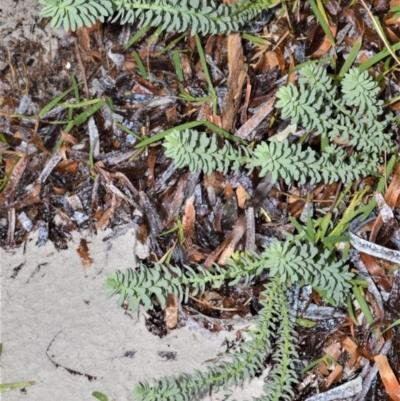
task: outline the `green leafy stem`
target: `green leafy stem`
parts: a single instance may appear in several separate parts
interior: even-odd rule
[[[278,280],[271,280],[260,295],[264,298],[261,302],[262,308],[255,323],[255,328],[247,334],[252,338],[242,344],[240,351],[230,356],[230,360],[221,362],[208,368],[205,372],[197,371],[190,375],[185,374],[176,379],[162,379],[152,384],[145,382],[137,386],[134,391],[136,398],[141,401],[171,400],[182,401],[189,401],[200,395],[205,395],[211,388],[216,389],[231,384],[241,385],[246,380],[255,376],[257,372],[263,369],[263,363],[267,355],[271,352],[273,341],[279,335],[278,344],[294,344],[293,327],[290,323],[290,319],[285,319],[289,315],[286,297],[286,286],[281,284]],[[273,375],[272,379],[268,384],[268,401],[274,395],[278,396],[287,390],[296,379],[294,369],[291,369],[290,364],[285,364],[285,368],[280,371],[278,375]],[[294,346],[287,348],[283,351],[291,362],[297,359],[297,352]],[[276,327],[284,326],[286,329],[276,331]],[[282,311],[284,311],[285,317],[281,322]]]
[[[350,159],[342,148],[333,145],[325,148],[320,157],[312,148],[304,150],[300,144],[291,144],[286,140],[282,142],[261,142],[253,151],[242,145],[235,149],[226,139],[222,148],[218,147],[218,140],[216,136],[210,137],[205,133],[187,129],[183,131],[174,131],[165,137],[163,145],[166,149],[165,155],[173,159],[176,166],[180,168],[188,167],[191,172],[202,171],[206,174],[211,174],[214,170],[226,173],[231,169],[236,172],[242,165],[249,169],[260,168],[259,176],[272,175],[272,181],[276,182],[280,176],[288,184],[295,181],[315,183],[323,181],[329,183],[340,181],[347,183],[353,181],[368,172],[375,170],[379,162],[379,156],[354,152]]]
[[[215,264],[210,271],[198,264],[195,269],[187,265],[184,266],[184,271],[179,267],[156,264],[150,268],[141,264],[139,271],[130,268],[123,272],[119,270],[108,277],[106,281],[105,288],[109,290],[109,297],[119,295],[118,306],[127,301],[130,310],[135,311],[141,302],[147,310],[154,308],[151,298],[154,294],[165,309],[167,295],[172,293],[176,295],[180,301],[187,302],[189,291],[195,295],[204,292],[207,284],[211,284],[215,288],[219,288],[225,281],[230,280],[230,285],[234,285],[241,281],[248,283],[261,274],[264,270],[268,269],[270,276],[279,278],[281,283],[303,282],[326,292],[326,297],[337,303],[344,302],[345,296],[350,287],[349,281],[353,275],[348,273],[342,262],[331,262],[329,250],[321,253],[313,243],[303,243],[297,240],[283,242],[275,241],[261,253],[249,252],[241,254],[237,254],[232,258],[227,259],[226,266],[222,267]]]
[[[163,31],[175,31],[182,32],[191,27],[191,35],[198,34],[212,34],[227,33],[238,30],[241,25],[254,18],[265,8],[275,6],[280,1],[274,0],[243,1],[233,5],[216,4],[214,1],[200,0],[59,0],[39,0],[39,3],[45,6],[40,13],[44,16],[52,18],[52,27],[58,27],[63,26],[65,30],[75,30],[83,26],[91,26],[98,20],[102,22],[106,20],[120,20],[121,24],[132,24],[137,22],[142,26],[162,27]]]
[[[246,380],[253,377],[262,368],[264,360],[270,352],[274,343],[275,351],[271,356],[274,366],[264,389],[266,400],[278,400],[280,396],[286,396],[293,393],[292,386],[297,380],[293,364],[297,357],[294,336],[294,318],[291,314],[286,295],[287,286],[295,282],[310,284],[333,303],[343,303],[351,287],[350,282],[352,275],[343,261],[335,261],[329,251],[321,252],[314,244],[289,237],[285,242],[273,241],[270,246],[258,254],[254,252],[236,253],[228,259],[224,267],[214,265],[210,271],[199,265],[194,268],[184,265],[184,271],[178,267],[156,264],[151,268],[141,265],[139,270],[118,271],[107,278],[105,285],[109,298],[119,294],[118,306],[126,302],[130,310],[135,311],[141,303],[147,310],[153,308],[153,297],[156,296],[162,308],[165,309],[167,294],[175,294],[180,301],[186,301],[189,291],[194,294],[203,293],[208,285],[218,289],[227,279],[232,286],[239,282],[248,283],[258,277],[265,271],[269,272],[270,279],[260,299],[263,306],[256,321],[256,328],[249,332],[251,339],[242,344],[240,352],[231,356],[231,360],[209,367],[206,372],[196,372],[191,375],[184,375],[177,379],[173,378],[162,379],[152,384],[145,382],[135,387],[135,395],[140,401],[171,400],[191,400],[195,396],[203,394],[211,387],[215,389],[225,386],[229,383],[241,384]]]
[[[243,165],[251,171],[255,168],[260,168],[259,176],[271,174],[273,183],[280,177],[288,184],[294,181],[315,183],[323,181],[329,183],[340,181],[347,184],[374,171],[381,161],[381,153],[395,150],[390,133],[385,131],[394,123],[394,117],[387,112],[384,120],[380,117],[383,113],[383,102],[377,99],[379,88],[374,80],[365,72],[361,73],[358,69],[350,70],[344,77],[341,83],[341,96],[339,100],[339,89],[325,69],[314,65],[307,65],[300,70],[299,89],[292,84],[280,88],[277,93],[278,102],[276,106],[282,109],[281,114],[283,118],[290,118],[292,124],[303,126],[308,131],[329,139],[334,143],[323,146],[320,154],[310,148],[305,149],[299,144],[291,143],[287,140],[281,141],[261,142],[252,150],[242,145],[235,148],[227,141],[220,147],[215,136],[210,137],[194,130],[174,131],[166,136],[163,145],[166,149],[166,156],[173,159],[177,167],[188,167],[192,171],[202,171],[207,174],[217,170],[227,174],[229,169],[236,171]],[[355,148],[348,155],[344,146]]]

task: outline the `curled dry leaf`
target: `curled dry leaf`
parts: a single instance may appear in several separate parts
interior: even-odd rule
[[[28,156],[22,156],[16,163],[14,168],[13,168],[11,176],[5,188],[0,194],[0,204],[4,205],[4,204],[12,202],[18,184],[24,172],[28,162]]]

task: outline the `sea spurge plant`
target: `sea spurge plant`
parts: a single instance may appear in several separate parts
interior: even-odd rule
[[[147,309],[153,309],[151,298],[154,294],[164,308],[167,296],[172,293],[176,295],[180,301],[187,302],[189,291],[195,295],[204,292],[207,284],[218,289],[226,280],[231,286],[241,281],[248,283],[265,271],[269,272],[270,277],[276,277],[282,283],[291,283],[302,281],[326,292],[329,299],[338,304],[342,302],[350,286],[348,282],[352,277],[343,263],[331,262],[329,252],[321,253],[316,246],[311,243],[301,243],[297,241],[274,242],[260,253],[250,252],[236,255],[228,260],[224,267],[215,265],[209,270],[199,265],[194,268],[186,265],[182,269],[176,266],[166,266],[156,263],[150,268],[142,264],[139,270],[129,269],[124,272],[118,271],[108,277],[105,286],[109,291],[109,297],[119,295],[118,306],[127,301],[130,310],[135,311],[140,303]]]
[[[263,367],[264,360],[272,351],[273,346],[278,345],[272,359],[276,360],[284,353],[284,362],[282,369],[275,365],[276,369],[267,385],[268,392],[266,395],[268,400],[279,399],[280,395],[293,393],[292,386],[297,380],[293,364],[297,357],[294,333],[294,318],[290,314],[290,308],[288,304],[286,295],[287,287],[276,280],[272,280],[266,285],[264,290],[261,294],[261,302],[262,308],[254,323],[254,327],[248,332],[249,340],[242,344],[239,352],[229,356],[229,359],[209,367],[205,372],[197,371],[190,375],[185,374],[177,378],[162,379],[153,383],[145,382],[137,386],[134,391],[137,401],[190,401],[208,393],[210,389],[218,389],[234,383],[240,385],[250,378],[254,377]]]
[[[254,18],[264,9],[276,5],[280,0],[262,0],[252,1],[248,0],[242,1],[238,4],[227,5],[211,0],[39,0],[39,3],[45,6],[41,12],[44,17],[52,17],[52,27],[62,26],[67,30],[75,30],[83,26],[90,26],[98,20],[102,21],[118,21],[122,24],[128,24],[138,23],[142,26],[162,27],[162,31],[172,31],[183,32],[190,28],[192,34],[214,34],[227,33],[238,30],[241,25]]]
[[[377,100],[377,97],[380,91],[378,84],[369,76],[367,70],[362,73],[357,69],[355,68],[348,72],[342,81],[341,86],[342,98],[345,104],[357,107],[360,115],[368,113],[375,117],[383,113],[383,108],[382,110],[383,100]]]
[[[315,183],[320,182],[332,183],[340,181],[348,183],[375,169],[379,161],[378,157],[374,154],[370,157],[354,152],[351,158],[347,160],[346,152],[342,148],[333,145],[326,148],[320,156],[313,149],[304,149],[300,144],[291,144],[286,140],[282,142],[260,142],[253,151],[241,144],[235,148],[226,139],[220,148],[216,135],[210,136],[205,133],[187,129],[183,131],[174,131],[165,137],[163,145],[166,149],[165,155],[173,159],[176,166],[180,168],[188,167],[191,172],[203,171],[206,175],[216,170],[227,174],[229,170],[236,172],[242,165],[251,171],[255,168],[260,168],[259,174],[261,177],[271,174],[271,180],[275,183],[281,177],[288,185],[294,181]]]
[[[349,71],[339,85],[334,85],[333,81],[328,75],[326,69],[314,65],[310,65],[300,70],[299,89],[292,84],[279,89],[277,93],[278,101],[275,106],[282,108],[281,114],[283,118],[290,118],[292,123],[303,126],[307,131],[312,131],[340,144],[353,146],[358,151],[366,153],[375,158],[383,152],[393,151],[394,146],[389,133],[385,132],[395,118],[388,112],[385,120],[378,117],[383,113],[383,102],[376,98],[380,90],[375,80],[365,72],[361,72],[356,68]]]
[[[177,167],[187,167],[192,171],[202,171],[209,175],[213,170],[225,173],[230,169],[235,172],[242,166],[250,170],[258,168],[260,177],[270,174],[274,183],[280,178],[287,184],[297,181],[303,183],[311,183],[324,182],[328,184],[340,181],[346,184],[373,172],[381,161],[381,153],[393,151],[394,147],[390,134],[386,131],[394,121],[394,117],[388,112],[385,119],[381,118],[383,102],[377,99],[379,88],[376,83],[366,72],[360,73],[358,69],[353,69],[347,73],[341,83],[341,92],[325,69],[312,65],[300,69],[299,88],[292,84],[280,88],[277,93],[277,107],[282,108],[281,115],[284,119],[291,118],[291,123],[303,127],[308,131],[329,139],[334,143],[324,147],[320,153],[296,143],[291,143],[287,140],[280,142],[261,142],[252,150],[242,145],[234,147],[225,139],[223,146],[219,146],[216,137],[188,129],[182,132],[174,131],[166,137],[163,145],[166,149],[166,155],[174,160]],[[353,148],[348,155],[345,146]]]
[[[240,166],[241,154],[250,154],[246,147],[242,146],[237,151],[228,140],[224,140],[223,148],[218,145],[218,138],[215,136],[209,136],[205,133],[201,133],[195,130],[187,129],[183,131],[172,131],[165,139],[163,145],[166,150],[165,155],[173,159],[176,166],[180,168],[188,166],[191,171],[202,171],[206,174],[210,174],[215,171],[227,173],[229,169],[237,170]]]
[[[249,283],[267,271],[270,278],[260,298],[262,308],[255,322],[255,327],[249,331],[250,340],[242,344],[240,352],[230,356],[229,360],[210,367],[204,372],[196,372],[176,378],[165,378],[151,384],[147,382],[139,384],[135,390],[136,399],[143,401],[167,400],[191,400],[195,397],[207,393],[210,388],[217,389],[233,383],[241,385],[246,380],[255,376],[263,367],[264,362],[270,354],[274,365],[265,387],[265,400],[278,400],[293,395],[293,384],[298,382],[293,362],[297,359],[294,332],[295,318],[288,303],[287,289],[293,283],[311,284],[334,304],[342,303],[347,295],[350,288],[349,280],[353,277],[344,263],[337,261],[328,251],[321,253],[314,244],[299,240],[294,237],[289,237],[285,242],[273,241],[270,246],[258,253],[254,252],[235,253],[222,268],[215,264],[210,271],[199,265],[193,267],[185,266],[181,269],[175,266],[165,266],[161,264],[155,264],[150,268],[142,264],[138,270],[129,269],[125,272],[119,271],[108,277],[105,286],[109,291],[109,296],[119,295],[118,304],[127,303],[130,310],[136,310],[140,303],[147,309],[151,309],[153,305],[152,300],[156,297],[161,306],[165,307],[167,294],[175,294],[179,300],[185,302],[189,293],[198,294],[204,292],[207,285],[213,288],[219,288],[225,281],[232,286],[240,282]]]
[[[67,32],[70,28],[73,31],[83,26],[92,26],[97,21],[104,22],[113,12],[113,3],[109,0],[39,0],[39,3],[45,6],[41,11],[41,16],[48,18],[52,18],[51,25],[56,28],[63,26]]]

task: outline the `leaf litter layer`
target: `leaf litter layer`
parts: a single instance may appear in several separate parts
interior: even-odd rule
[[[355,48],[355,63],[381,79],[383,100],[395,99],[389,107],[396,113],[398,88],[394,61],[361,3],[344,5],[333,2],[325,3],[326,18],[335,38],[334,48],[319,19],[314,17],[312,4],[301,2],[265,11],[259,20],[247,25],[243,33],[202,38],[179,34],[163,34],[153,29],[141,31],[142,35],[127,47],[122,46],[138,31],[137,27],[104,25],[77,31],[74,41],[61,50],[55,66],[72,66],[57,78],[52,73],[52,66],[37,68],[39,60],[27,61],[23,41],[15,46],[13,57],[5,60],[6,68],[1,71],[1,148],[0,245],[7,248],[23,244],[31,232],[38,231],[38,247],[50,239],[58,250],[67,249],[71,231],[86,229],[94,231],[111,227],[117,236],[129,227],[136,227],[139,240],[149,245],[152,256],[146,263],[166,261],[176,265],[199,263],[209,269],[215,261],[222,266],[233,252],[261,248],[275,238],[283,239],[286,232],[302,231],[301,225],[311,216],[317,221],[330,213],[331,227],[325,229],[321,220],[306,231],[306,235],[316,233],[325,245],[347,242],[345,218],[351,216],[355,208],[368,204],[364,211],[372,210],[371,191],[389,185],[385,199],[376,198],[381,212],[366,239],[396,248],[397,219],[384,208],[396,211],[398,195],[395,190],[398,177],[398,164],[382,166],[382,178],[370,176],[345,189],[341,184],[284,183],[283,179],[272,185],[268,177],[260,177],[257,170],[250,175],[246,172],[202,174],[179,169],[165,155],[162,143],[165,131],[178,126],[203,129],[231,140],[259,143],[286,129],[287,135],[302,136],[306,132],[281,120],[278,110],[273,107],[276,90],[283,84],[296,82],[294,67],[309,60],[322,59],[330,73],[338,75]],[[387,378],[380,369],[384,385],[373,377],[374,358],[385,344],[391,368],[398,377],[396,326],[381,338],[377,333],[399,318],[398,277],[390,274],[397,266],[351,250],[352,267],[364,281],[355,283],[353,293],[359,306],[346,309],[327,304],[318,293],[306,287],[302,289],[297,309],[299,317],[297,329],[301,370],[314,361],[320,362],[301,375],[295,399],[305,399],[318,391],[327,392],[357,377],[362,379],[366,399],[387,399]],[[168,298],[166,316],[157,304],[148,321],[149,330],[160,336],[185,323],[185,315],[194,313],[205,327],[214,330],[229,329],[229,319],[235,316],[256,315],[260,308],[259,296],[267,277],[249,285],[222,286],[218,291],[208,289],[200,296],[193,295],[181,309],[172,296]],[[398,30],[387,2],[379,2],[372,7],[390,43],[397,43]],[[314,135],[303,136],[305,146],[316,149],[320,145]],[[82,258],[87,258],[87,246],[81,246]],[[271,360],[265,358],[263,366],[271,366]],[[58,102],[52,102],[61,93]]]

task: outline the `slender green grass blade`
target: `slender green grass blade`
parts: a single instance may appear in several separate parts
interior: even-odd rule
[[[114,104],[112,98],[109,96],[105,96],[105,98],[106,102],[109,107],[111,111],[112,112],[116,111],[115,110]]]
[[[387,331],[399,325],[400,325],[400,319],[397,319],[397,320],[388,326],[382,333],[383,334]]]
[[[137,52],[135,51],[133,51],[132,54],[134,58],[138,68],[141,75],[144,79],[148,79],[148,75],[146,70]]]
[[[211,94],[214,99],[213,102],[213,113],[217,115],[217,99],[215,90],[213,86],[211,77],[208,69],[204,51],[203,50],[199,36],[196,33],[195,37],[196,45],[199,55],[200,60],[205,76],[208,86],[209,93]]]
[[[186,37],[186,34],[182,34],[184,35],[181,35],[175,39],[171,41],[168,45],[163,48],[163,49],[156,53],[156,56],[159,56],[165,53],[171,49],[172,48],[185,37]]]
[[[183,98],[186,100],[193,102],[212,102],[213,99],[209,97],[197,97],[197,98],[184,91],[184,90],[181,85],[179,89],[182,98]]]
[[[101,99],[91,99],[76,103],[59,103],[59,106],[67,108],[73,108],[71,109],[78,108],[89,106],[93,104],[96,104]]]
[[[377,63],[383,59],[391,55],[386,47],[384,50],[370,58],[361,64],[358,68],[359,68],[361,72],[363,72],[370,68]],[[400,42],[390,46],[390,49],[394,52],[400,50]]]
[[[349,54],[339,73],[339,77],[343,78],[348,71],[349,71],[355,60],[360,49],[362,44],[361,40],[357,41],[356,41]]]
[[[36,384],[35,381],[28,381],[24,382],[20,382],[10,383],[0,384],[0,393],[10,390],[17,389],[21,389]]]
[[[357,324],[357,319],[356,319],[352,303],[351,297],[352,296],[348,295],[346,300],[348,313],[350,317],[355,324]]]
[[[131,46],[138,40],[147,33],[147,31],[152,27],[148,26],[143,26],[135,35],[134,34],[124,46],[125,51],[127,49]]]
[[[200,120],[198,121],[202,121],[204,125],[212,131],[219,134],[226,139],[230,140],[234,142],[240,143],[244,145],[249,145],[246,141],[231,134],[221,128],[206,120]]]
[[[39,117],[43,116],[44,115],[49,111],[55,107],[61,100],[74,90],[74,87],[71,87],[71,88],[62,93],[50,102],[39,111]]]
[[[342,236],[332,236],[323,238],[322,241],[325,244],[334,244],[342,242],[347,242],[351,239],[350,238],[348,235],[344,235]]]
[[[4,134],[2,133],[0,133],[0,141],[6,145],[9,145],[7,140]]]
[[[199,121],[194,121],[182,124],[178,126],[174,127],[162,132],[155,135],[150,138],[144,140],[135,147],[138,149],[159,141],[164,138],[170,133],[176,130],[181,131],[190,128],[194,128],[199,126],[204,125],[212,131],[219,134],[227,139],[246,145],[247,143],[242,139],[230,134],[229,133],[206,120],[197,120]]]
[[[374,320],[371,312],[368,305],[363,297],[359,288],[357,285],[352,285],[353,293],[360,307],[360,308],[364,315],[368,324],[372,324]]]
[[[72,75],[72,84],[74,92],[74,96],[75,96],[76,103],[78,103],[80,102],[79,87],[77,83],[76,79],[74,75]]]
[[[164,137],[175,130],[183,130],[189,128],[193,128],[198,126],[202,124],[200,121],[193,121],[191,122],[185,123],[176,127],[171,128],[165,131],[163,131],[143,141],[137,145],[136,146],[137,149],[144,147],[156,142],[161,141],[159,140],[166,138]]]
[[[246,33],[242,33],[241,36],[244,39],[250,41],[255,44],[263,45],[265,46],[269,44],[269,42],[265,39],[259,37]]]
[[[328,24],[327,21],[324,17],[317,5],[315,1],[316,0],[309,0],[310,5],[317,19],[325,33],[329,40],[332,46],[335,46],[335,40],[331,32]]]
[[[101,100],[97,99],[97,103],[93,106],[87,110],[86,110],[77,116],[73,122],[73,125],[76,126],[80,125],[86,122],[89,117],[90,117],[103,107],[105,103],[105,100]]]
[[[398,65],[400,65],[400,61],[397,57],[395,53],[391,48],[391,46],[387,39],[379,20],[379,18],[375,16],[373,16],[372,22],[373,22],[375,29],[380,37],[384,43],[386,48]]]
[[[324,355],[324,356],[312,362],[300,371],[303,373],[303,374],[310,370],[319,364],[319,363],[324,362],[328,364],[333,364],[337,365],[338,363],[336,360],[327,354]]]
[[[299,70],[305,66],[312,64],[322,63],[329,62],[333,65],[334,65],[334,61],[333,57],[327,57],[316,60],[311,60],[297,65],[289,69],[288,75],[289,74],[298,70]]]
[[[179,51],[175,50],[173,52],[173,59],[177,75],[180,82],[182,82],[184,81],[184,77],[181,63]]]
[[[393,155],[389,160],[386,167],[385,171],[385,175],[380,178],[376,189],[376,192],[383,194],[385,189],[387,179],[390,175],[394,167],[394,166],[398,159],[396,155]],[[363,214],[360,219],[360,221],[363,221],[367,219],[369,215],[370,215],[376,206],[377,202],[375,196],[367,205],[359,209],[358,211]]]
[[[119,123],[120,122],[115,121],[114,123],[124,132],[132,136],[140,141],[142,138],[138,135],[126,127]]]

